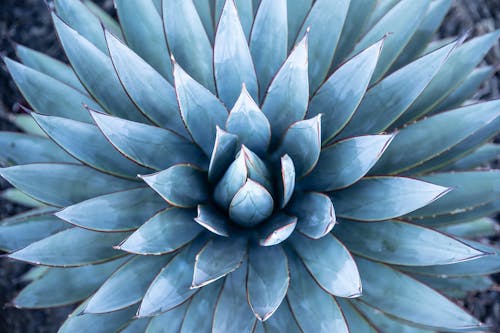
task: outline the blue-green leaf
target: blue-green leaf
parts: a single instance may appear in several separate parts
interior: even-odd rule
[[[213,7],[214,9],[214,1],[198,0],[193,0],[194,5],[195,5],[206,32],[209,38],[211,43],[213,44],[215,31],[213,30],[215,29]]]
[[[280,305],[285,297],[289,284],[289,274],[286,254],[280,246],[266,247],[254,246],[249,249],[248,270],[246,285],[248,296],[248,301],[256,317],[261,321],[265,321],[270,318]]]
[[[247,240],[242,238],[222,238],[218,237],[209,241],[200,251],[196,256],[192,283],[191,288],[198,288],[203,287],[235,271],[241,265],[247,254]]]
[[[321,238],[329,233],[336,223],[334,207],[329,197],[324,194],[316,192],[304,192],[296,195],[287,210],[298,218],[298,223],[297,228],[300,232],[309,237],[315,239]]]
[[[123,309],[137,303],[141,300],[149,285],[160,270],[169,260],[171,256],[136,256],[127,262],[122,266],[107,279],[98,290],[89,300],[85,308],[85,313],[107,313]]]
[[[322,143],[325,144],[341,131],[351,118],[359,105],[365,93],[381,52],[384,39],[369,47],[342,65],[335,71],[313,96],[309,105],[308,116],[315,116],[319,114],[323,114],[322,121]]]
[[[273,246],[283,242],[292,234],[296,227],[297,221],[296,217],[287,215],[281,212],[278,212],[265,222],[265,224],[260,228],[259,233],[259,246]]]
[[[288,32],[288,50],[292,49],[296,45],[294,44],[297,39],[300,28],[301,30],[302,25],[308,14],[312,5],[313,0],[304,0],[300,1],[292,0],[287,0],[287,10]]]
[[[251,227],[260,223],[272,214],[274,206],[274,201],[272,196],[266,189],[265,187],[249,178],[244,185],[237,191],[232,200],[229,207],[229,214],[231,219],[239,225]]]
[[[159,255],[172,252],[180,248],[192,240],[203,230],[194,220],[197,213],[193,210],[170,207],[156,214],[147,221],[118,246],[119,249],[127,252],[144,255]]]
[[[245,83],[251,96],[258,101],[258,86],[257,79],[253,62],[243,29],[240,22],[234,1],[230,0],[225,2],[217,29],[214,46],[214,69],[218,95],[228,108],[232,108],[237,99],[240,94],[240,86]]]
[[[93,230],[100,231],[126,231],[136,229],[157,212],[166,207],[167,203],[152,190],[149,188],[146,187],[112,193],[92,198],[68,207],[56,213],[56,216],[74,225]]]
[[[70,228],[33,243],[22,249],[8,255],[10,258],[34,264],[59,267],[67,267],[80,266],[104,262],[123,255],[123,254],[113,248],[120,240],[127,236],[127,234],[121,233],[102,233],[90,231],[79,228]]]
[[[211,326],[216,303],[222,286],[222,281],[212,282],[211,284],[200,289],[200,290],[192,299],[187,310],[185,317],[180,333],[211,333]]]
[[[222,178],[216,186],[213,195],[215,200],[218,204],[224,208],[228,208],[234,196],[237,192],[245,183],[249,175],[247,164],[245,158],[245,154],[239,154],[234,162],[231,164]]]
[[[27,207],[41,207],[45,206],[45,204],[37,200],[36,200],[17,189],[15,188],[9,188],[0,192],[0,198],[14,203],[20,205]]]
[[[360,223],[352,221],[343,221],[334,229],[334,234],[340,238],[353,253],[375,260],[391,264],[413,266],[444,265],[474,259],[486,254],[454,238],[435,230],[399,221],[387,221],[375,223]]]
[[[419,275],[415,275],[412,276],[427,285],[443,293],[449,297],[458,298],[465,298],[469,292],[487,291],[493,287],[494,283],[490,277],[482,276],[461,277],[447,278]]]
[[[267,333],[280,333],[284,332],[291,333],[302,333],[302,331],[299,327],[297,323],[290,310],[289,303],[285,298],[281,304],[276,311],[264,324],[265,329]]]
[[[333,192],[332,197],[335,207],[337,216],[355,220],[368,221],[381,221],[400,216],[416,210],[431,203],[451,190],[448,188],[422,181],[408,178],[398,177],[370,177],[362,180],[347,189]]]
[[[246,38],[249,39],[250,31],[252,27],[254,12],[254,8],[253,8],[255,0],[232,0],[236,6],[239,18],[240,18],[241,22]],[[227,0],[215,0],[215,9],[214,7],[215,15],[215,24],[217,25],[220,21],[224,6],[227,2]]]
[[[143,180],[169,203],[173,206],[188,208],[197,206],[197,204],[205,202],[208,198],[208,185],[206,172],[196,168],[189,164],[177,164],[165,170],[154,174],[141,176]]]
[[[438,227],[437,229],[441,231],[458,237],[471,238],[489,237],[493,236],[499,232],[499,227],[495,219],[487,217],[481,218],[466,222]]]
[[[294,49],[289,56],[270,84],[263,103],[262,110],[270,122],[272,136],[271,141],[272,145],[276,145],[283,135],[288,127],[293,123],[303,119],[306,112],[309,99],[308,64],[307,34],[298,45]]]
[[[9,114],[7,119],[11,122],[17,127],[27,134],[35,135],[42,137],[47,137],[45,133],[38,125],[30,115],[24,114]]]
[[[111,15],[106,12],[104,8],[101,7],[97,4],[92,1],[94,0],[83,0],[84,3],[93,14],[100,20],[102,25],[107,29],[117,36],[123,41],[123,36],[121,28],[119,24]]]
[[[262,155],[266,153],[271,139],[271,130],[269,122],[256,103],[252,98],[248,92],[244,83],[239,97],[230,113],[226,123],[226,129],[230,132],[238,136],[240,144],[247,146],[251,150],[258,154]]]
[[[295,233],[291,238],[291,242],[305,266],[319,286],[327,292],[335,296],[351,298],[359,297],[362,291],[362,287],[358,270],[355,262],[348,250],[339,240],[332,235],[327,235],[319,240],[309,238]],[[328,253],[335,254],[332,256],[324,255]]]
[[[219,126],[216,126],[216,134],[214,147],[212,153],[208,170],[208,177],[211,182],[214,182],[220,179],[234,160],[238,143],[238,137],[219,128]]]
[[[0,169],[0,175],[7,180],[17,188],[32,197],[38,200],[51,205],[64,207],[101,195],[127,189],[139,187],[139,183],[115,177],[101,173],[88,167],[76,164],[50,163],[36,163]]]
[[[323,148],[316,166],[310,174],[305,177],[299,182],[298,187],[310,190],[323,191],[330,191],[346,187],[353,184],[367,174],[379,159],[390,144],[394,137],[393,135],[373,135],[371,136],[361,136],[343,140]]]
[[[211,232],[220,236],[229,237],[230,233],[230,222],[227,216],[218,211],[214,206],[210,205],[198,205],[197,209],[198,213],[197,217],[194,220],[199,224]]]
[[[185,317],[185,314],[188,307],[188,302],[180,305],[179,306],[169,310],[166,312],[156,316],[151,319],[145,332],[146,333],[155,333],[159,332],[164,333],[178,333],[180,330]]]
[[[344,315],[346,321],[351,332],[362,333],[379,333],[379,331],[374,327],[372,323],[368,321],[366,317],[355,308],[349,301],[342,298],[335,298],[341,308]],[[399,331],[398,331],[398,333],[404,333]]]
[[[278,184],[278,193],[280,201],[280,208],[284,208],[290,200],[294,192],[296,175],[295,172],[295,167],[293,162],[289,155],[285,154],[280,158],[281,166],[281,177]]]
[[[500,156],[500,144],[490,143],[484,145],[480,147],[476,150],[466,156],[443,168],[444,171],[448,171],[452,170],[463,171],[472,169],[479,166],[485,165],[489,162],[494,160]]]

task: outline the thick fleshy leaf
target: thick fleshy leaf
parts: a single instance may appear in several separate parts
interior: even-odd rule
[[[399,131],[395,138],[384,154],[371,171],[372,174],[396,174],[419,165],[441,153],[448,150],[465,139],[486,126],[494,120],[500,117],[500,102],[487,102],[457,109],[452,111],[441,113],[408,126]],[[446,126],[453,123],[453,127]],[[414,144],[418,141],[418,145]],[[407,153],[411,150],[411,154]]]
[[[194,220],[199,224],[208,230],[220,236],[228,237],[230,233],[230,222],[227,216],[218,211],[216,208],[211,205],[198,205],[198,216]]]
[[[37,71],[47,75],[78,90],[86,95],[86,91],[75,74],[71,67],[60,61],[46,55],[42,53],[21,45],[15,45],[16,49],[15,49],[17,57],[21,60],[23,64]]]
[[[159,212],[147,221],[123,242],[119,245],[119,249],[127,252],[145,255],[160,255],[166,253],[172,252],[188,243],[192,240],[203,230],[194,220],[197,213],[193,210],[172,207]]]
[[[440,231],[460,237],[468,238],[472,238],[489,237],[493,236],[500,231],[500,229],[495,219],[486,217],[462,223],[450,225],[446,225],[438,228]]]
[[[85,308],[85,313],[107,313],[123,309],[137,303],[141,300],[149,285],[160,270],[169,260],[171,256],[136,256],[122,266],[107,279],[93,296],[89,300]]]
[[[481,276],[465,277],[445,278],[420,275],[414,275],[415,278],[429,286],[440,291],[449,297],[460,298],[465,298],[469,292],[485,291],[490,289],[493,287],[494,283],[490,277]]]
[[[225,281],[216,306],[212,326],[212,332],[243,333],[251,333],[256,320],[248,304],[246,292],[244,287],[247,274],[247,263],[245,260],[240,268],[226,277]]]
[[[271,80],[286,58],[288,49],[287,46],[288,33],[287,18],[284,14],[287,10],[287,0],[263,0],[258,8],[252,30],[250,41],[250,49],[258,76],[261,99],[262,100],[265,92]]]
[[[328,235],[319,240],[310,239],[302,235],[296,234],[291,237],[291,243],[307,269],[320,287],[330,294],[337,296],[350,298],[359,297],[362,291],[361,282],[356,264],[349,251],[339,240],[332,235]],[[327,253],[335,254],[332,256],[324,255]]]
[[[240,225],[250,227],[258,224],[267,218],[272,214],[274,206],[274,200],[270,193],[260,184],[250,179],[248,179],[245,184],[240,188],[231,201],[229,208],[229,213],[231,220]]]
[[[22,206],[29,207],[42,207],[46,205],[39,201],[34,199],[26,194],[15,188],[12,187],[7,189],[0,192],[0,198]]]
[[[301,1],[291,0],[287,0],[287,10],[288,32],[288,50],[292,49],[296,45],[294,44],[297,39],[300,28],[301,30],[302,25],[308,14],[312,5],[313,0],[305,0]]]
[[[297,224],[297,217],[287,215],[283,213],[279,212],[273,216],[260,228],[259,233],[259,246],[273,246],[278,244],[288,239],[295,229]]]
[[[59,38],[67,56],[72,66],[79,78],[93,97],[110,113],[126,119],[143,122],[147,122],[129,98],[123,88],[116,74],[111,61],[109,57],[77,32],[60,19],[57,15],[52,14],[53,21]]]
[[[408,0],[402,0],[386,13],[360,40],[351,54],[354,54],[374,43],[385,34],[392,31],[397,31],[397,33],[393,34],[386,40],[376,68],[372,78],[372,82],[376,82],[384,75],[413,36],[423,19],[431,0],[425,0],[418,1]]]
[[[467,313],[454,303],[432,289],[402,273],[388,266],[357,257],[356,259],[364,288],[363,296],[361,300],[388,314],[412,323],[429,327],[460,330],[478,328],[482,325],[473,317]],[[405,307],[400,306],[405,303]]]
[[[321,131],[322,135],[322,143],[325,144],[335,136],[347,123],[353,115],[362,99],[365,93],[381,52],[384,39],[369,47],[342,65],[335,71],[313,96],[309,105],[308,116],[315,116],[319,114],[323,114]]]
[[[456,173],[452,172],[448,173],[438,173],[422,177],[419,179],[433,183],[453,188],[453,191],[440,200],[416,211],[412,212],[409,216],[432,216],[438,214],[443,214],[452,212],[457,213],[482,204],[498,199],[500,192],[500,171],[496,170],[490,171],[480,171],[462,172]]]
[[[14,132],[0,132],[0,145],[2,149],[0,152],[0,164],[7,166],[12,165],[35,163],[61,162],[76,163],[78,162],[70,156],[55,144],[49,140],[38,136]]]
[[[346,187],[353,184],[367,174],[379,159],[390,144],[395,135],[374,135],[372,136],[363,136],[346,139],[323,148],[316,166],[313,171],[299,182],[298,187],[309,190],[324,191],[330,191]]]
[[[111,32],[122,40],[123,40],[123,36],[121,28],[118,22],[100,6],[91,0],[83,0],[84,3],[93,14],[100,20],[102,25]]]
[[[285,297],[289,283],[289,274],[286,254],[280,246],[266,247],[254,246],[249,249],[248,270],[246,285],[248,296],[248,301],[256,317],[261,321],[265,321],[270,318],[280,305]]]
[[[146,333],[154,333],[158,332],[165,333],[178,333],[180,330],[185,317],[185,314],[188,307],[188,303],[185,303],[168,311],[152,318],[145,332]]]
[[[9,114],[7,119],[11,122],[17,127],[27,134],[35,135],[42,137],[47,137],[45,133],[38,125],[30,115],[24,114]]]
[[[118,333],[145,333],[145,331],[149,323],[150,319],[148,318],[142,318],[138,319],[134,319],[120,328],[117,332]]]
[[[298,45],[294,49],[272,81],[266,94],[262,108],[262,110],[270,122],[272,135],[271,142],[274,146],[279,141],[289,126],[293,123],[303,119],[306,112],[309,99],[308,64],[307,34]]]
[[[214,46],[214,69],[218,95],[228,108],[232,108],[241,92],[239,88],[245,82],[249,92],[255,100],[258,100],[258,85],[255,70],[250,52],[234,1],[226,1],[217,28]]]
[[[42,202],[57,206],[68,206],[96,196],[114,192],[138,187],[139,183],[130,181],[104,174],[85,166],[75,164],[49,163],[36,163],[0,169],[0,175],[7,180],[17,188],[32,197]]]
[[[311,93],[314,93],[318,87],[322,84],[327,75],[331,65],[336,48],[348,11],[350,0],[339,0],[335,1],[327,0],[317,0],[314,3],[307,16],[297,37],[297,41],[302,38],[304,34],[310,30],[308,34],[309,52],[309,88]]]
[[[414,120],[425,114],[449,95],[450,92],[462,82],[484,57],[490,48],[497,42],[500,35],[500,31],[497,31],[472,39],[458,48],[449,58],[418,98],[394,125],[399,127]],[[460,66],[461,70],[457,72],[456,67]]]
[[[344,315],[346,321],[351,332],[362,333],[379,333],[379,331],[374,327],[372,323],[368,321],[366,317],[361,313],[348,301],[341,298],[336,298],[336,300],[340,306]],[[398,331],[398,333],[404,333],[399,331]]]
[[[166,207],[165,201],[149,188],[144,187],[135,189],[112,193],[96,197],[65,208],[54,215],[72,224],[85,228],[98,231],[126,231],[136,229],[157,212]]]
[[[230,165],[228,169],[222,178],[216,186],[214,192],[214,198],[217,203],[225,209],[229,208],[229,206],[234,196],[238,191],[246,182],[249,175],[247,165],[245,159],[245,154],[239,154],[234,162]]]
[[[202,168],[206,168],[208,164],[207,160],[200,149],[191,142],[184,138],[170,131],[157,127],[134,122],[91,111],[92,116],[98,127],[117,150],[127,157],[139,164],[153,169],[160,170],[167,168],[175,164],[184,162],[191,163]]]
[[[242,145],[239,153],[237,154],[243,156],[248,172],[248,177],[255,181],[267,189],[271,194],[274,190],[271,172],[268,167],[266,163],[256,154],[246,147],[247,146]]]
[[[330,232],[336,223],[335,212],[332,202],[328,196],[324,194],[316,192],[305,192],[296,195],[287,210],[298,218],[297,228],[300,232],[309,237],[315,239],[322,238]]]
[[[241,22],[246,38],[248,39],[252,25],[254,13],[254,4],[257,0],[232,0],[236,6],[239,18],[240,18]],[[215,18],[215,26],[219,23],[225,5],[227,1],[225,0],[215,0],[215,6],[214,10]]]
[[[451,190],[448,188],[413,179],[400,177],[370,177],[362,180],[347,189],[333,192],[331,201],[335,202],[335,207],[337,216],[356,220],[367,221],[381,221],[400,216],[416,210],[421,207],[425,206],[438,199]]]
[[[120,240],[127,236],[127,234],[121,233],[100,233],[78,228],[70,228],[31,244],[24,248],[8,255],[10,258],[35,264],[59,267],[67,267],[80,266],[108,261],[112,259],[124,255],[113,248]]]
[[[174,258],[161,270],[149,287],[145,294],[140,306],[138,313],[138,317],[146,317],[168,311],[178,306],[183,303],[198,291],[190,288],[192,279],[193,265],[195,257],[201,246],[200,240],[196,240],[176,254]]]
[[[194,79],[212,92],[215,92],[215,86],[213,70],[213,54],[212,47],[205,31],[201,20],[192,1],[178,0],[172,0],[168,1],[162,1],[162,16],[170,50],[178,62]]]
[[[400,221],[387,221],[375,223],[360,223],[352,221],[344,221],[334,229],[334,234],[340,238],[352,252],[367,258],[392,264],[412,266],[441,265],[471,260],[486,254],[456,239],[434,230]]]
[[[377,3],[374,8],[370,8],[372,9],[372,11],[369,15],[369,19],[368,23],[364,26],[363,33],[365,34],[370,30],[371,30],[376,23],[380,21],[382,17],[388,13],[400,0],[377,0]]]
[[[4,251],[11,252],[25,247],[32,243],[68,228],[71,226],[53,216],[53,210],[46,211],[46,209],[40,210],[34,210],[30,211],[26,214],[15,215],[8,219],[0,221],[0,249]]]
[[[84,299],[91,295],[107,278],[112,272],[124,262],[124,258],[102,264],[71,268],[51,268],[40,277],[32,282],[20,292],[12,302],[12,305],[18,308],[41,308],[56,307],[75,303]]]
[[[170,204],[174,206],[188,208],[197,206],[197,204],[205,202],[208,198],[208,186],[205,172],[189,164],[177,164],[163,171],[154,174],[142,176],[141,177],[145,182],[159,194]]]
[[[170,82],[173,82],[171,63],[168,57],[169,53],[164,35],[163,24],[161,17],[154,5],[154,1],[143,1],[140,4],[134,1],[122,0],[116,0],[114,3],[128,46],[143,59],[147,62],[157,71]]]
[[[238,136],[240,144],[247,146],[251,150],[258,154],[262,155],[266,153],[271,139],[271,130],[269,122],[249,93],[246,88],[244,84],[240,96],[231,111],[226,123],[226,130]]]
[[[325,333],[329,332],[348,333],[349,331],[340,308],[332,296],[323,291],[316,283],[309,274],[296,255],[288,255],[291,278],[290,284],[287,295],[287,298],[294,317],[297,321],[303,333]],[[324,253],[322,253],[321,257],[324,257]]]
[[[475,168],[476,167],[487,164],[488,162],[492,161],[500,156],[500,144],[489,143],[482,146],[470,154],[465,157],[460,159],[449,165],[444,168],[444,170],[458,170],[463,171]]]
[[[296,122],[291,125],[287,130],[275,154],[281,156],[284,154],[288,154],[293,161],[297,177],[303,177],[312,171],[316,165],[320,156],[321,148],[321,114],[313,118]]]
[[[281,166],[281,177],[278,184],[278,191],[280,202],[280,208],[284,208],[290,200],[294,192],[295,186],[295,169],[294,164],[292,160],[289,155],[286,154],[280,158]]]
[[[295,319],[292,314],[287,300],[285,298],[276,311],[264,324],[265,329],[267,333],[280,333],[284,332],[291,333],[302,333],[302,331],[299,327]]]
[[[238,143],[238,137],[219,128],[219,126],[216,126],[216,134],[214,147],[212,153],[208,170],[208,174],[209,180],[213,182],[219,180],[224,174],[229,166],[234,160]]]
[[[195,295],[193,297],[186,312],[185,317],[180,333],[211,333],[212,320],[216,304],[223,282],[221,281],[211,283],[210,285],[204,287]]]
[[[91,118],[83,106],[85,104],[100,111],[99,105],[94,102],[91,98],[76,89],[61,82],[49,76],[25,66],[8,58],[3,58],[8,70],[21,92],[28,102],[38,113],[63,117],[91,123]]]
[[[203,24],[205,30],[211,43],[213,44],[215,31],[214,17],[213,12],[214,5],[214,1],[198,0],[193,0],[193,2],[196,7],[196,9]]]
[[[137,174],[150,172],[150,169],[144,168],[129,160],[122,155],[112,146],[101,132],[97,126],[64,118],[49,116],[38,115],[33,113],[32,115],[39,125],[47,134],[51,139],[73,156],[85,164],[102,172],[130,179],[136,179]]]
[[[171,84],[166,80],[154,69],[118,39],[108,32],[106,32],[106,39],[113,65],[124,88],[132,100],[147,118],[153,122],[180,135],[187,138],[189,136],[185,128],[180,115],[176,97],[175,91]]]
[[[357,110],[349,122],[340,134],[338,138],[344,138],[359,135],[372,134],[376,134],[384,130],[405,112],[426,87],[442,66],[458,42],[454,42],[446,45],[439,49],[418,59],[410,64],[393,73],[368,90]],[[381,112],[374,113],[373,110],[385,110]],[[400,4],[409,3],[406,0]],[[402,86],[401,82],[407,83]],[[386,48],[386,41],[383,48]]]
[[[178,64],[174,62],[174,73],[175,87],[182,118],[189,132],[193,139],[201,148],[207,156],[211,156],[216,136],[216,126],[223,128],[225,124],[228,114],[227,110],[220,100],[208,90],[186,73]]]
[[[247,243],[246,239],[240,238],[222,238],[218,237],[209,241],[200,251],[196,256],[194,267],[194,271],[192,283],[192,288],[199,288],[207,285],[217,280],[238,269],[247,255]]]

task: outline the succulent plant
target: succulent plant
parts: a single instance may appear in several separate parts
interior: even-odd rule
[[[500,270],[499,250],[469,239],[494,233],[494,221],[486,217],[499,210],[499,172],[474,168],[498,155],[498,145],[487,143],[499,129],[500,100],[478,103],[469,100],[478,87],[494,70],[490,67],[475,68],[500,35],[499,31],[471,39],[431,41],[452,0],[209,0],[114,0],[120,25],[89,1],[56,0],[52,15],[57,33],[70,66],[23,46],[16,47],[20,62],[5,58],[6,67],[33,110],[13,118],[27,133],[0,132],[2,176],[16,187],[2,194],[33,209],[5,220],[0,227],[0,246],[10,258],[38,265],[24,277],[30,283],[12,302],[18,308],[43,308],[79,303],[59,332],[314,332],[403,332],[466,331],[483,328],[482,324],[446,296],[461,297],[468,291],[492,286],[486,275]]]

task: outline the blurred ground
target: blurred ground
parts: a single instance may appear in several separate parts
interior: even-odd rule
[[[64,56],[56,40],[46,6],[42,0],[0,0],[0,54],[15,58],[12,41],[25,45],[63,60]],[[20,276],[28,269],[28,265],[0,260],[0,333],[50,333],[55,332],[71,308],[27,311],[1,307],[15,296],[24,285],[20,280]],[[500,28],[500,0],[455,0],[454,4],[438,34],[440,38],[459,35],[472,28],[472,36],[480,35]],[[493,332],[500,333],[500,294],[498,290],[471,294],[464,301],[465,306],[476,316],[494,328]],[[22,103],[22,98],[7,74],[3,62],[0,66],[0,130],[17,130],[1,117],[8,112],[19,112],[16,103]],[[487,100],[500,98],[500,74],[497,70],[496,75],[483,85],[474,98]],[[0,200],[0,219],[20,211],[21,207]],[[498,45],[486,56],[485,63],[492,64],[500,68],[500,45]],[[98,0],[107,10],[112,10],[113,6],[112,0]],[[486,240],[500,246],[500,237]],[[8,185],[0,178],[0,190]],[[495,279],[500,285],[500,274]]]

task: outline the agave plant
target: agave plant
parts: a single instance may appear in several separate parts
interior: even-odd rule
[[[499,250],[469,239],[494,232],[494,221],[485,217],[499,209],[500,173],[473,168],[497,156],[499,147],[488,142],[499,129],[500,101],[477,103],[468,100],[477,88],[494,70],[490,67],[475,68],[500,35],[499,31],[472,39],[430,41],[451,4],[451,0],[163,0],[114,0],[120,25],[89,1],[56,0],[51,16],[70,66],[21,45],[16,48],[22,63],[4,58],[12,77],[34,111],[13,118],[27,133],[1,132],[0,158],[5,165],[0,174],[15,187],[2,195],[34,209],[1,222],[0,245],[10,258],[38,265],[24,277],[30,283],[11,303],[18,308],[39,308],[81,303],[61,327],[60,332],[307,332],[401,332],[468,331],[485,327],[447,297],[461,297],[468,291],[492,286],[486,275],[500,270]]]

